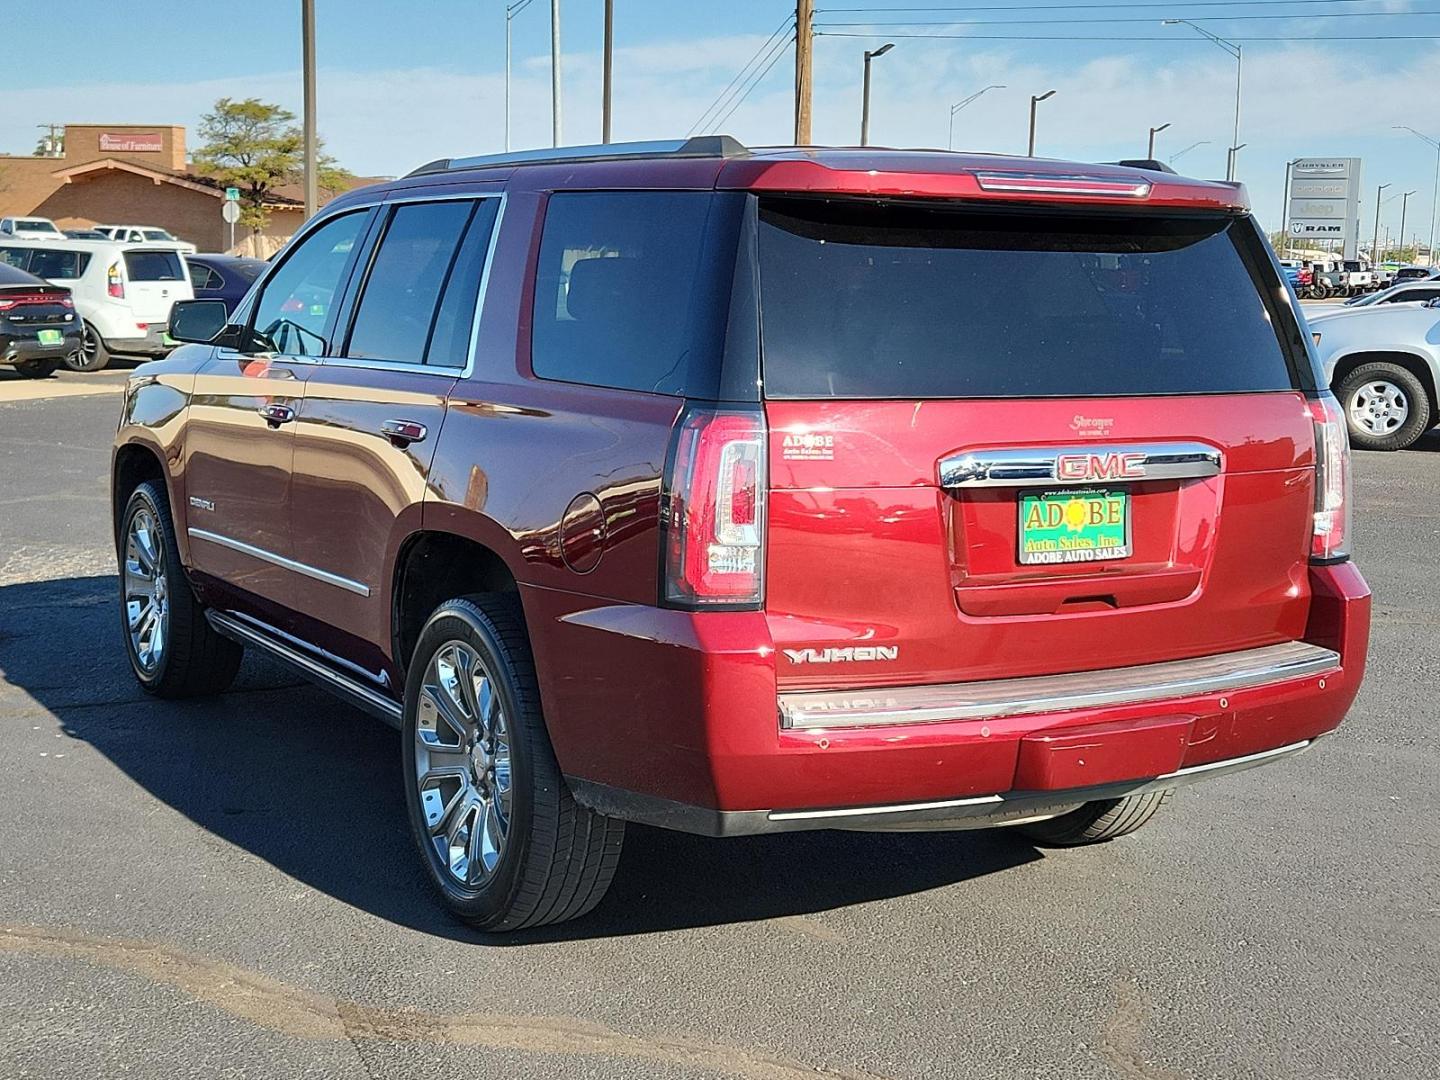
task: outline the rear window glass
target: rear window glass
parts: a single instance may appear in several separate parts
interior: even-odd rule
[[[1293,379],[1271,316],[1233,233],[1244,227],[1227,217],[1185,218],[943,211],[900,204],[773,200],[761,203],[759,243],[765,393],[771,397],[897,398],[1087,396],[1237,392],[1290,389]]]
[[[42,219],[19,219],[16,224],[17,229],[27,231],[60,234],[60,230],[52,222]]]
[[[127,276],[131,282],[160,281],[175,281],[184,280],[185,276],[180,256],[176,252],[166,251],[125,251],[124,256]]]
[[[675,395],[713,393],[723,341],[739,201],[705,192],[556,193],[548,202],[536,276],[532,339],[532,367],[537,377]],[[729,240],[720,239],[707,245],[707,231]]]
[[[158,229],[147,229],[141,231],[144,239],[152,241],[172,241],[175,239],[171,234],[164,230]]]
[[[80,278],[84,273],[91,259],[91,253],[62,250],[32,250],[26,268],[35,275],[49,279],[62,279],[71,280]]]

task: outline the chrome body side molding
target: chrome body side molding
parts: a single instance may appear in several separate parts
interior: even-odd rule
[[[1183,442],[1171,443],[1099,444],[1042,448],[975,450],[941,459],[938,469],[940,486],[949,489],[964,487],[1006,487],[1092,484],[1109,482],[1204,478],[1216,475],[1222,470],[1221,450],[1207,444]]]
[[[1341,658],[1335,651],[1304,642],[1293,641],[1247,650],[1190,659],[1080,673],[893,688],[789,692],[778,695],[781,727],[798,729],[853,728],[985,719],[1157,701],[1203,694],[1228,692],[1286,680],[1320,675],[1340,669]]]
[[[186,532],[190,538],[203,540],[250,556],[320,581],[336,586],[367,598],[372,592],[367,585],[288,558],[258,547],[204,529],[189,527]]]
[[[207,610],[206,617],[217,632],[247,647],[252,646],[261,649],[310,681],[374,716],[397,728],[401,725],[402,709],[399,703],[299,650],[223,612]]]

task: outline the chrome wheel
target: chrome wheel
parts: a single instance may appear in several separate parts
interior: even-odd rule
[[[132,652],[140,669],[148,676],[157,670],[164,656],[169,634],[169,614],[163,542],[157,521],[150,510],[141,505],[131,516],[126,534],[123,579],[125,614]]]
[[[420,804],[432,848],[453,881],[472,888],[493,874],[500,861],[511,824],[512,786],[509,726],[495,680],[476,650],[464,642],[449,640],[430,659],[418,697],[416,727],[415,768]]]
[[[1373,436],[1382,437],[1392,434],[1404,425],[1409,418],[1410,408],[1409,402],[1403,390],[1395,384],[1383,379],[1366,381],[1354,390],[1347,405],[1348,414],[1353,425]]]

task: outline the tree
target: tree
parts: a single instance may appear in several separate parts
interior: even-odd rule
[[[270,213],[267,203],[278,186],[303,182],[303,136],[290,110],[252,98],[239,101],[223,97],[217,101],[213,111],[203,117],[198,130],[201,144],[192,157],[195,170],[222,185],[237,187],[241,193],[241,224],[258,234],[268,222]],[[351,174],[338,167],[333,158],[322,152],[318,154],[317,183],[322,192],[333,195],[344,188]]]

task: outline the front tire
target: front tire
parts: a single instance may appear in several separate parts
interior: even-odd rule
[[[82,341],[80,350],[67,356],[64,363],[70,370],[80,372],[93,372],[105,369],[109,364],[111,356],[98,332],[89,322],[82,325]]]
[[[448,909],[480,930],[507,931],[561,922],[587,913],[601,901],[616,870],[624,835],[624,822],[595,813],[576,804],[557,765],[542,716],[533,659],[517,601],[512,596],[488,595],[451,600],[436,610],[421,632],[407,678],[402,729],[402,753],[408,817],[428,877]]]
[[[1133,832],[1149,822],[1172,797],[1172,789],[1119,798],[1087,803],[1073,811],[1048,820],[1015,827],[1037,845],[1051,847],[1073,847],[1105,842]]]
[[[139,485],[128,499],[119,530],[120,623],[131,665],[138,682],[146,692],[162,698],[178,698],[219,693],[231,684],[241,664],[243,648],[213,630],[190,586],[181,563],[164,484],[159,481],[147,481]]]
[[[1397,365],[1384,362],[1374,362],[1361,365],[1348,374],[1340,384],[1338,396],[1346,418],[1352,445],[1362,449],[1392,451],[1404,449],[1418,440],[1431,425],[1430,402],[1424,386],[1413,373]]]

